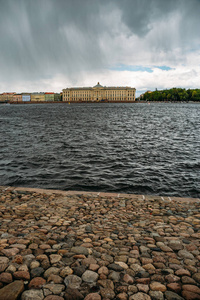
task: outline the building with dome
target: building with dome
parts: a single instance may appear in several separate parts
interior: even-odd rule
[[[66,102],[120,102],[134,102],[135,100],[135,93],[136,89],[135,88],[127,87],[110,87],[102,86],[99,82],[93,87],[75,87],[63,89],[63,101]]]

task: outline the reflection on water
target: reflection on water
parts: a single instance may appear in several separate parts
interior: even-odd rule
[[[200,104],[194,104],[125,104],[104,104],[59,104],[17,105],[0,105],[0,185],[22,186],[74,190],[121,192],[143,194],[152,194],[200,197]]]

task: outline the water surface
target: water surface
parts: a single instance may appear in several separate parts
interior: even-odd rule
[[[48,104],[16,105],[0,105],[0,185],[20,186],[72,190],[119,192],[142,194],[155,194],[171,196],[183,196],[200,197],[200,104],[161,104],[155,103],[147,104],[141,103],[125,104],[116,104],[102,103],[100,104]]]

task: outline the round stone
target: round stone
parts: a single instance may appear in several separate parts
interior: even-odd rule
[[[60,269],[55,267],[51,267],[49,268],[45,271],[44,276],[46,278],[48,278],[51,274],[58,275],[60,271]]]
[[[150,296],[144,293],[140,292],[137,293],[129,297],[129,300],[151,300]]]
[[[194,259],[194,258],[193,254],[185,250],[181,250],[178,252],[178,256],[182,258]]]
[[[0,282],[4,283],[8,283],[7,284],[12,282],[12,275],[10,273],[4,272],[0,274]]]
[[[64,280],[64,282],[67,288],[74,289],[79,289],[82,282],[82,279],[79,277],[75,275],[68,275]]]
[[[91,293],[87,295],[84,299],[85,300],[101,300],[101,296],[97,293]]]
[[[82,280],[89,283],[96,282],[99,276],[97,273],[89,270],[88,270],[84,272],[82,276]]]
[[[40,290],[30,289],[32,290],[28,290],[24,291],[21,297],[21,300],[43,300],[44,298],[43,292],[44,291]]]
[[[40,289],[46,282],[46,280],[41,277],[37,277],[33,278],[30,282],[28,286],[30,290],[32,288],[35,289]]]
[[[166,290],[166,286],[164,285],[159,282],[152,282],[150,285],[150,289],[154,291],[158,291],[165,292]]]
[[[166,291],[165,294],[164,293],[166,299],[169,300],[184,300],[184,298],[183,298],[177,294],[173,292],[169,291]]]

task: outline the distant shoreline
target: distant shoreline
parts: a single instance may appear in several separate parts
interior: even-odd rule
[[[155,103],[167,103],[174,104],[172,103],[187,104],[199,104],[200,102],[200,101],[110,101],[100,102],[86,101],[88,102],[80,101],[75,102],[57,101],[27,101],[16,102],[12,101],[8,101],[6,102],[0,102],[0,104],[13,104],[17,105],[26,104],[63,104],[97,104],[116,103],[144,103],[148,104]]]

